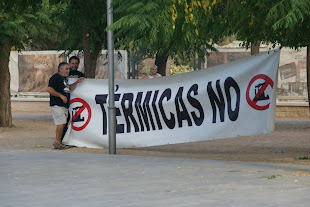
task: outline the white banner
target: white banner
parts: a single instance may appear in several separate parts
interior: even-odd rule
[[[272,51],[271,52],[245,58],[227,64],[189,73],[154,79],[132,80],[115,80],[115,99],[117,126],[117,133],[116,137],[117,147],[137,147],[181,143],[251,135],[263,133],[271,133],[274,129],[274,122],[276,95],[276,80],[280,51]],[[80,147],[99,148],[108,147],[108,80],[85,79],[71,94],[70,109],[72,120],[64,141],[68,144]]]

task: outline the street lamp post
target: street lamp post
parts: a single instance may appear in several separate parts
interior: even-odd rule
[[[108,69],[109,89],[109,93],[108,98],[109,96],[108,116],[109,146],[109,154],[116,154],[116,110],[115,105],[114,84],[114,54],[113,35],[113,31],[108,29],[107,33],[108,53]],[[111,6],[112,0],[107,0],[107,26],[110,26],[113,22],[113,9]]]

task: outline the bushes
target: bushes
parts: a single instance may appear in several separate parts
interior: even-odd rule
[[[191,67],[188,65],[176,65],[174,61],[175,60],[171,61],[171,75],[175,75],[177,74],[189,72],[194,71],[193,67]]]

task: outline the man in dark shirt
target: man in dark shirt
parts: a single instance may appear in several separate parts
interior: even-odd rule
[[[79,66],[80,60],[77,56],[73,56],[69,58],[70,71],[69,76],[69,77],[73,77],[77,78],[84,77],[84,74],[81,72],[77,70]]]
[[[61,143],[61,140],[64,127],[67,121],[69,104],[70,98],[70,90],[74,90],[75,86],[83,80],[79,77],[73,84],[69,85],[67,78],[69,75],[69,64],[65,62],[61,62],[58,67],[58,73],[54,74],[50,79],[47,91],[50,93],[50,105],[55,125],[56,125],[56,137],[53,145],[55,149],[65,149],[68,147]]]
[[[77,78],[84,77],[84,74],[81,72],[77,70],[79,66],[80,60],[77,56],[71,56],[69,59],[70,72],[69,73],[69,78]],[[62,141],[67,131],[69,122],[70,122],[70,115],[68,112],[67,122],[64,127],[61,140]]]

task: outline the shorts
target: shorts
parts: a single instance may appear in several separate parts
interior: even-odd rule
[[[51,106],[52,115],[54,120],[54,122],[56,126],[58,125],[62,125],[67,123],[68,111],[68,109],[62,106],[58,106],[54,105],[56,106]]]

